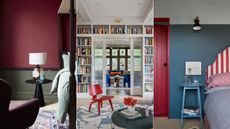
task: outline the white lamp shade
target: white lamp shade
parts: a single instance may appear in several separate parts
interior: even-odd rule
[[[29,53],[29,64],[34,65],[41,65],[46,64],[47,57],[47,53]]]

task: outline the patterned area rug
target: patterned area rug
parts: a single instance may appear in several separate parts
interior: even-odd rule
[[[98,116],[97,104],[93,104],[91,110],[91,112],[88,112],[88,105],[86,106],[81,106],[77,111],[77,121],[76,128],[79,129],[111,129],[112,124],[111,119],[111,117],[112,113],[113,113],[109,104],[104,104],[102,108],[101,109],[101,114],[102,115]],[[67,119],[63,124],[59,123],[58,122],[56,119],[56,111],[54,110],[48,110],[40,109],[39,113],[35,122],[33,126],[28,129],[69,129],[68,122],[68,116]],[[121,108],[123,106],[118,104],[113,104],[114,110],[117,110]],[[152,111],[152,107],[148,107],[151,109]],[[116,129],[119,129],[117,126]],[[136,105],[139,106],[141,105]]]
[[[111,119],[112,111],[110,105],[106,105],[105,103],[101,109],[101,115],[99,116],[97,115],[98,111],[97,108],[97,104],[93,104],[95,105],[92,105],[91,112],[88,112],[88,106],[81,106],[77,111],[77,121],[76,128],[79,129],[107,129],[111,128]],[[69,129],[68,124],[68,117],[67,120],[62,124],[58,123],[55,116],[56,112],[55,110],[40,110],[36,120],[33,126],[28,129]],[[113,104],[114,110],[116,110],[120,108],[119,104]]]
[[[55,116],[56,112],[55,110],[40,110],[34,124],[28,129],[69,129],[67,121],[66,120],[63,124],[59,123],[58,122]]]
[[[111,116],[113,112],[112,111],[110,105],[103,105],[103,107],[101,109],[101,114],[102,115],[98,116],[97,104],[93,104],[92,107],[91,112],[88,112],[88,106],[81,106],[78,111],[77,118],[77,129],[110,129],[112,124],[111,120]],[[120,109],[120,106],[117,104],[113,104],[114,110]]]

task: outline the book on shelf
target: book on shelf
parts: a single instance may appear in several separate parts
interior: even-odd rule
[[[145,45],[152,45],[152,38],[145,38]]]
[[[190,116],[195,116],[199,114],[199,107],[196,106],[186,105],[183,110],[182,112],[185,114],[189,115]]]
[[[91,68],[89,67],[81,66],[77,66],[77,72],[81,74],[90,73],[91,73]]]
[[[145,48],[145,54],[153,54],[153,53],[152,49],[153,50],[150,46],[150,48]]]
[[[148,56],[146,57],[145,55],[144,59],[145,57],[144,62],[146,64],[152,64],[153,62],[153,57],[152,56]]]
[[[142,34],[143,32],[142,26],[128,26],[127,31],[128,34]]]
[[[91,77],[89,76],[81,75],[77,75],[77,83],[91,83]]]
[[[77,92],[80,93],[87,93],[88,92],[88,88],[89,84],[77,84]]]
[[[78,34],[91,34],[91,28],[78,28],[77,31]]]
[[[91,48],[77,48],[77,54],[80,55],[91,55]]]
[[[150,25],[149,26],[145,26],[145,33],[148,34],[152,34],[153,27]]]
[[[109,28],[104,26],[98,26],[93,28],[93,33],[96,34],[108,34],[109,32]]]
[[[122,110],[121,113],[128,118],[131,119],[137,118],[142,116],[141,113],[140,113],[137,111],[130,112],[128,109],[124,109],[126,110]]]
[[[90,46],[91,44],[91,38],[78,38],[78,45]]]
[[[111,34],[125,34],[125,27],[120,26],[122,27],[116,26],[112,26],[111,29]]]
[[[78,57],[77,59],[77,63],[80,64],[91,64],[91,58],[89,57]]]
[[[144,73],[147,74],[152,74],[153,72],[153,67],[151,66],[145,66],[144,69]]]

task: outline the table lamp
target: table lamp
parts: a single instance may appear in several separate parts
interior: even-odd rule
[[[29,53],[29,63],[30,65],[34,65],[35,66],[33,71],[32,73],[32,77],[37,80],[40,79],[42,80],[45,79],[43,69],[40,65],[42,65],[46,64],[47,57],[47,53],[42,52],[40,53]]]

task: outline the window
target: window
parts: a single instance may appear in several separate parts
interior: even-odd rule
[[[128,55],[128,51],[130,51],[130,48],[113,48],[113,49],[109,47],[106,50],[107,65],[110,64],[110,67],[107,67],[107,69],[114,70],[128,70],[128,59],[131,57]]]

